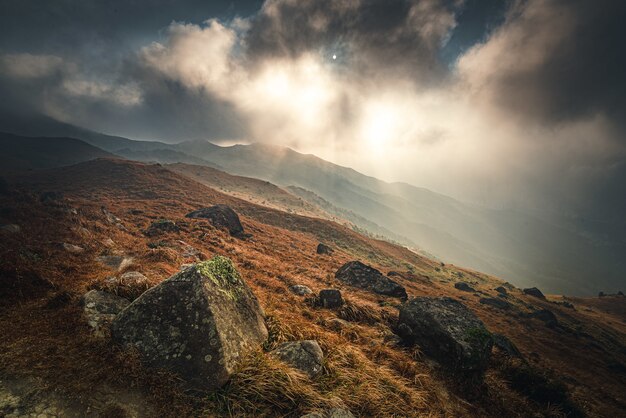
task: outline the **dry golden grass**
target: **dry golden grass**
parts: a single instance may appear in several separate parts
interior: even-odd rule
[[[435,367],[416,350],[397,346],[389,327],[397,316],[396,300],[345,286],[334,279],[334,272],[345,262],[356,258],[382,269],[401,271],[404,277],[396,278],[411,295],[453,296],[461,299],[484,320],[490,329],[508,335],[531,361],[535,369],[551,369],[563,379],[574,400],[592,416],[619,416],[622,408],[623,377],[611,371],[611,361],[624,363],[625,325],[618,309],[603,310],[597,303],[587,312],[584,299],[575,300],[575,311],[511,291],[516,312],[527,312],[530,306],[553,310],[567,329],[548,329],[542,323],[480,305],[477,297],[452,288],[459,271],[473,279],[479,291],[489,295],[500,282],[488,276],[436,262],[389,243],[366,238],[345,227],[324,220],[283,213],[224,195],[158,166],[118,161],[98,161],[14,179],[23,191],[1,199],[2,219],[22,226],[22,234],[3,235],[0,244],[1,267],[0,342],[0,375],[35,378],[42,391],[54,390],[84,405],[97,405],[109,414],[119,413],[112,399],[132,387],[151,414],[161,416],[294,416],[326,406],[344,404],[359,416],[513,416],[559,416],[556,407],[536,402],[511,386],[511,367],[496,358],[483,383],[474,389]],[[281,342],[299,339],[317,339],[327,355],[323,373],[314,382],[272,358],[265,351],[251,352],[242,362],[230,384],[214,395],[194,396],[185,393],[173,375],[143,369],[136,355],[120,352],[107,342],[91,338],[76,301],[89,288],[106,288],[106,278],[131,270],[141,271],[155,285],[177,271],[181,264],[219,254],[232,258],[266,310],[270,339],[264,348],[269,351]],[[253,235],[243,241],[213,228],[206,221],[185,219],[186,212],[216,203],[228,204],[241,214],[245,230]],[[315,307],[286,289],[293,284],[304,284],[316,291],[329,287],[341,289],[348,304],[336,311]],[[156,219],[173,219],[182,231],[148,238],[142,232]],[[134,258],[131,265],[118,272],[95,261],[95,256],[121,254]],[[61,190],[66,197],[56,204],[43,205],[35,192]],[[335,246],[334,256],[318,256],[314,249],[320,240]],[[69,254],[54,243],[67,242],[86,248],[82,254]],[[325,325],[334,317],[349,321],[350,327],[339,331]],[[119,218],[121,225],[108,222],[101,206]],[[182,242],[200,251],[196,256],[185,256]],[[109,289],[132,297],[143,289]],[[108,237],[115,243],[112,247],[103,244]]]

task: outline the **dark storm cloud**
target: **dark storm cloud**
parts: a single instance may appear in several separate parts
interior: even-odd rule
[[[386,71],[408,73],[421,80],[432,80],[442,75],[443,68],[437,56],[439,49],[455,24],[454,8],[439,0],[391,0],[387,1],[359,0],[268,0],[259,14],[251,20],[251,27],[246,37],[248,54],[255,59],[282,57],[294,58],[311,51],[320,52],[329,57],[337,53],[341,62],[350,66],[353,71]]]
[[[626,38],[626,2],[609,0],[559,0],[545,1],[531,0],[519,2],[512,8],[506,21],[487,41],[485,45],[461,59],[461,68],[469,62],[469,70],[482,75],[477,84],[512,114],[526,118],[532,118],[546,124],[559,124],[600,114],[605,115],[623,129],[626,115],[626,58],[624,42]]]

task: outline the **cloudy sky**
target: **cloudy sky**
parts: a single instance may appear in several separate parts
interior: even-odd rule
[[[98,131],[139,139],[156,139],[171,142],[201,138],[223,143],[258,141],[286,145],[387,180],[400,180],[490,206],[535,208],[622,219],[626,205],[626,60],[624,51],[626,2],[611,0],[339,0],[189,1],[0,0],[0,112],[40,114]]]

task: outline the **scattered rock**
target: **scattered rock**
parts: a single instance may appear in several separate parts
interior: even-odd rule
[[[319,243],[316,250],[317,254],[322,254],[329,255],[333,253],[334,251],[332,248],[322,243]]]
[[[407,294],[405,288],[392,280],[385,276],[379,271],[358,261],[352,261],[345,264],[336,272],[335,277],[339,280],[353,286],[369,290],[379,294],[407,299]]]
[[[1,226],[0,225],[0,230],[5,232],[12,233],[18,233],[21,231],[21,227],[19,225],[13,224],[5,224]]]
[[[535,287],[531,287],[533,288],[527,288],[523,289],[523,292],[528,295],[542,299],[545,299],[545,297],[543,293],[537,288]]]
[[[209,391],[222,386],[234,372],[236,363],[245,350],[259,346],[267,339],[268,333],[264,323],[263,312],[256,298],[228,258],[217,256],[209,261],[198,263],[184,269],[160,284],[147,291],[119,314],[112,323],[112,336],[119,344],[136,346],[147,365],[156,368],[164,368],[180,375],[190,387]]]
[[[505,287],[501,286],[495,288],[495,291],[502,295],[507,295],[508,293],[507,289]]]
[[[558,302],[558,304],[569,309],[575,309],[575,307],[571,302],[567,301],[560,301],[562,302]]]
[[[332,318],[330,319],[325,321],[326,326],[331,329],[336,331],[340,331],[347,328],[351,327],[350,323],[342,319],[338,318]]]
[[[122,285],[142,285],[148,283],[147,277],[141,273],[137,271],[128,271],[119,276],[119,283]]]
[[[478,301],[482,304],[488,305],[499,309],[506,310],[510,309],[512,306],[510,303],[504,300],[496,298],[491,298],[487,297],[489,298],[482,298]]]
[[[405,342],[418,345],[425,353],[437,359],[444,365],[454,370],[470,373],[482,373],[487,367],[493,343],[493,339],[481,320],[476,317],[465,305],[451,298],[416,297],[401,305],[400,310],[398,332]]]
[[[344,303],[342,296],[340,291],[335,289],[325,289],[320,291],[319,296],[319,303],[322,307],[327,308],[337,308],[341,307]]]
[[[475,289],[465,282],[458,282],[454,284],[454,287],[459,290],[469,292],[473,292],[476,290]]]
[[[200,218],[209,220],[214,227],[218,228],[226,228],[232,236],[236,236],[242,234],[244,230],[239,218],[235,211],[227,205],[217,205],[210,207],[197,210],[186,215],[187,218],[192,218],[196,219]]]
[[[133,257],[128,257],[116,255],[110,255],[106,256],[97,256],[96,260],[106,266],[119,271],[123,270],[128,266],[132,265],[133,261]]]
[[[552,311],[545,309],[540,309],[542,310],[535,311],[528,314],[527,313],[527,317],[532,318],[538,319],[544,322],[547,326],[552,327],[558,325],[558,320],[556,316]]]
[[[130,304],[130,301],[110,293],[96,290],[91,290],[81,297],[81,304],[88,324],[93,330],[95,335],[101,337],[105,336],[105,330],[111,323],[117,314]]]
[[[340,408],[334,408],[321,412],[315,412],[304,415],[299,418],[355,418],[353,414],[349,410]]]
[[[313,340],[305,340],[303,341],[287,342],[280,345],[272,352],[277,358],[295,368],[305,373],[312,378],[316,376],[322,371],[322,367],[324,355],[322,350],[317,342]]]
[[[111,248],[115,246],[115,242],[110,238],[106,237],[102,242],[102,244],[106,247]]]
[[[179,232],[180,228],[176,224],[175,222],[165,219],[152,222],[150,226],[144,231],[144,234],[149,237],[154,237],[166,233],[170,233]]]
[[[84,248],[81,247],[73,244],[66,243],[62,243],[60,244],[61,248],[70,253],[75,254],[79,254],[84,252]]]
[[[494,346],[510,357],[514,357],[522,359],[523,357],[520,351],[510,339],[505,336],[501,334],[493,333],[492,335]]]
[[[308,295],[313,293],[311,289],[309,287],[302,285],[294,285],[289,287],[289,290],[293,293],[297,295],[302,296]]]

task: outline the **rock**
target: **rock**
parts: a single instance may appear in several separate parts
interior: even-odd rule
[[[351,327],[350,323],[342,319],[338,318],[332,318],[326,321],[325,322],[326,326],[331,329],[336,331],[340,331],[347,328]]]
[[[398,297],[406,299],[407,295],[405,288],[394,281],[385,276],[379,271],[358,261],[351,261],[342,266],[336,273],[335,277],[339,280],[353,286],[369,290],[375,293],[389,296]]]
[[[217,256],[210,260],[195,264],[186,268],[144,293],[118,315],[112,323],[112,337],[118,343],[136,347],[141,354],[145,364],[151,367],[166,369],[181,376],[192,389],[212,390],[225,384],[234,371],[236,363],[245,350],[260,346],[268,337],[262,310],[256,298],[228,258]]]
[[[108,256],[97,256],[96,260],[106,266],[116,270],[120,271],[133,264],[133,257],[129,257],[114,255],[110,255]]]
[[[473,292],[476,290],[475,289],[465,282],[458,282],[454,284],[454,287],[459,290],[469,292]]]
[[[327,308],[337,308],[341,307],[344,303],[342,296],[340,291],[335,289],[325,289],[320,291],[319,296],[319,302],[322,307]]]
[[[558,304],[566,308],[571,309],[575,309],[575,307],[571,302],[567,301],[560,301],[562,302],[558,302]]]
[[[196,219],[200,218],[209,220],[214,227],[218,228],[224,228],[228,230],[230,234],[234,236],[242,234],[244,230],[239,218],[233,209],[226,205],[216,205],[211,207],[197,210],[186,215],[187,218],[192,218]]]
[[[61,248],[70,253],[75,254],[79,254],[84,252],[84,248],[81,247],[73,244],[65,243],[61,243]]]
[[[453,370],[469,374],[482,373],[487,367],[493,343],[491,335],[484,325],[465,305],[451,298],[416,297],[401,305],[399,317],[398,333],[406,343],[419,345],[423,352],[439,360],[441,364]]]
[[[119,284],[132,286],[141,285],[148,283],[147,277],[141,273],[137,271],[128,271],[119,276],[118,280]]]
[[[0,225],[0,230],[5,232],[12,233],[18,233],[21,231],[21,227],[19,225],[13,224],[5,224],[1,226]]]
[[[322,371],[322,367],[324,355],[322,350],[317,342],[313,340],[306,340],[302,341],[287,342],[280,345],[271,353],[282,361],[299,370],[305,373],[312,378],[316,376]]]
[[[497,292],[502,295],[507,295],[508,293],[507,289],[505,287],[501,286],[495,288],[496,292]]]
[[[492,335],[494,346],[510,357],[523,358],[522,354],[512,341],[505,336],[501,334],[493,333]]]
[[[180,232],[180,228],[171,220],[162,219],[157,221],[152,222],[150,226],[144,232],[145,236],[152,237],[166,233]]]
[[[499,309],[506,310],[510,309],[512,306],[510,303],[504,300],[496,298],[491,298],[487,297],[489,298],[482,298],[478,301],[482,304],[492,306]]]
[[[349,410],[340,408],[334,408],[321,412],[317,412],[309,413],[300,417],[301,418],[355,418],[353,414]]]
[[[111,323],[117,314],[130,304],[128,300],[107,292],[95,290],[91,290],[81,297],[81,303],[88,324],[93,330],[95,335],[101,337],[105,336],[105,330]]]
[[[523,289],[523,292],[528,295],[542,299],[545,299],[545,297],[543,293],[537,288],[535,287],[531,287],[533,288],[527,288]]]
[[[115,246],[115,242],[110,238],[106,237],[102,242],[102,244],[106,247],[111,248]]]
[[[317,254],[322,254],[329,255],[333,253],[334,251],[332,248],[322,243],[319,243],[316,250]]]
[[[624,296],[624,293],[622,291],[618,291],[617,294],[619,296]]]
[[[41,203],[47,204],[50,203],[64,199],[63,198],[63,193],[59,192],[52,191],[48,191],[40,194],[39,198]]]
[[[545,323],[547,326],[552,327],[556,326],[558,324],[558,320],[556,316],[552,311],[545,309],[540,309],[542,310],[535,311],[528,314],[527,313],[527,317],[532,318],[538,319]]]
[[[604,297],[605,295],[606,294],[602,291],[601,290],[598,294],[598,297]]]
[[[308,295],[313,293],[311,289],[309,287],[302,285],[294,285],[289,287],[289,290],[293,293],[297,295],[302,296]]]

